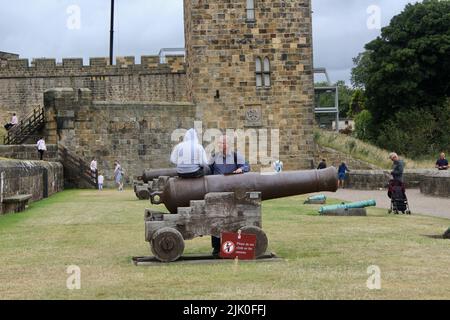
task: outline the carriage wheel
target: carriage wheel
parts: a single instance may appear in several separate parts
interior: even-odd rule
[[[153,236],[151,242],[151,249],[153,253],[158,260],[162,262],[171,262],[175,261],[180,258],[184,250],[185,245],[184,240],[180,232],[173,228],[162,228],[156,231]]]
[[[256,236],[256,240],[255,257],[257,258],[261,256],[266,252],[268,245],[268,239],[265,233],[261,228],[254,226],[248,226],[241,228],[241,232],[245,234],[255,234]]]
[[[409,210],[407,210],[406,213],[407,215],[411,215],[411,211]]]

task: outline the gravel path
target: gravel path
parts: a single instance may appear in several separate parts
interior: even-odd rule
[[[406,194],[407,192],[408,201],[412,214],[428,215],[450,219],[450,198],[444,198],[424,196],[418,189],[407,189]],[[328,197],[340,199],[347,201],[359,201],[373,199],[377,201],[377,207],[386,209],[390,207],[390,200],[387,196],[387,191],[368,191],[362,190],[340,189],[335,193],[327,192],[323,193]]]

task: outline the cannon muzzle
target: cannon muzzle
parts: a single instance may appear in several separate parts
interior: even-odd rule
[[[287,171],[271,174],[251,173],[222,176],[224,175],[207,176],[195,179],[184,179],[176,177],[168,179],[162,192],[154,192],[151,196],[151,200],[153,204],[158,204],[163,203],[171,213],[177,213],[178,207],[188,207],[191,200],[203,200],[206,194],[212,192],[234,192],[237,198],[244,198],[247,192],[261,192],[262,200],[266,200],[286,197],[316,192],[327,191],[335,192],[337,189],[337,170],[333,167],[321,170],[295,171]]]
[[[146,183],[152,182],[155,179],[159,178],[160,176],[164,176],[173,177],[177,176],[177,172],[176,168],[166,168],[162,169],[158,169],[144,170],[143,175],[140,177],[143,182]]]

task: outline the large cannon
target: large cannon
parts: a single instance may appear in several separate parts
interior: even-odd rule
[[[147,209],[145,215],[145,235],[146,241],[150,242],[152,251],[156,258],[164,262],[176,261],[182,254],[184,250],[184,241],[198,237],[209,235],[220,237],[222,232],[238,232],[255,234],[257,239],[255,252],[257,257],[265,253],[268,243],[267,237],[262,229],[261,208],[261,201],[266,200],[323,191],[330,191],[335,192],[337,188],[337,172],[334,167],[322,170],[296,171],[268,174],[251,173],[236,175],[218,176],[210,176],[194,179],[184,179],[176,177],[162,177],[158,179],[159,191],[154,191],[151,195],[152,204],[164,204],[171,214],[167,214]]]
[[[139,200],[146,200],[150,199],[150,194],[155,191],[159,190],[157,188],[158,184],[157,179],[161,176],[165,176],[172,177],[177,176],[176,168],[166,168],[164,169],[156,169],[144,170],[142,176],[139,176],[137,181],[134,184],[134,191],[136,195]]]

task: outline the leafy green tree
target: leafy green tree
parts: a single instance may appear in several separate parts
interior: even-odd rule
[[[416,107],[423,107],[442,104],[444,99],[450,95],[450,1],[426,0],[421,3],[408,4],[402,13],[394,17],[389,26],[382,29],[381,36],[366,45],[366,51],[354,59],[357,64],[352,73],[353,85],[366,88],[367,106],[376,122],[384,122],[392,118],[394,113]]]
[[[372,118],[366,123],[364,137],[382,147],[414,156],[446,149],[450,142],[448,109],[450,92],[450,1],[425,0],[420,3],[408,4],[403,12],[393,18],[388,26],[382,29],[381,36],[367,44],[364,52],[354,59],[356,65],[352,72],[352,86],[365,89],[365,105]],[[367,117],[367,114],[360,117]]]
[[[365,88],[365,84],[368,82],[369,76],[368,72],[371,68],[371,59],[369,50],[364,52],[360,53],[357,57],[353,58],[353,62],[356,67],[353,68],[351,74],[351,82],[354,88]]]
[[[367,108],[366,107],[365,105],[366,101],[364,93],[362,89],[355,89],[353,93],[350,100],[349,109],[347,113],[348,117],[354,117]]]
[[[354,119],[355,121],[355,133],[357,138],[363,140],[367,140],[365,141],[371,140],[370,133],[370,127],[373,123],[373,121],[371,113],[367,110],[362,110],[361,112],[356,115]]]

